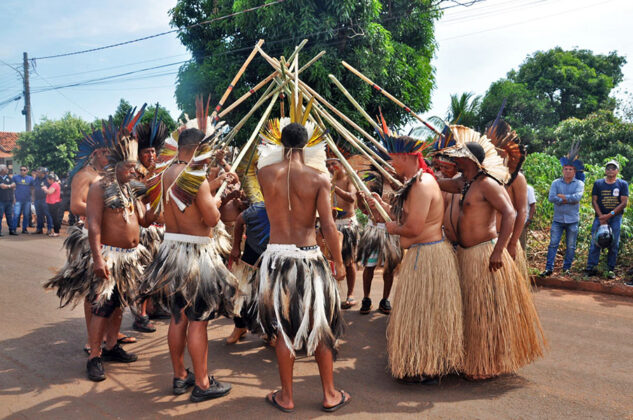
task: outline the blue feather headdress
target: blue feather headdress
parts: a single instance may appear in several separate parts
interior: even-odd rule
[[[96,129],[92,126],[92,133],[81,132],[84,136],[78,146],[78,150],[75,159],[75,165],[70,174],[71,179],[75,174],[89,163],[94,152],[100,149],[108,149],[112,148],[113,143],[106,137],[101,129]]]
[[[169,134],[167,127],[158,116],[159,105],[157,102],[154,114],[154,116],[151,123],[140,124],[136,126],[136,135],[139,145],[139,151],[148,148],[153,148],[158,152],[162,147]]]
[[[584,165],[582,161],[578,158],[580,146],[580,141],[575,141],[577,142],[573,142],[568,155],[564,156],[560,158],[560,162],[562,166],[573,166],[576,170],[575,178],[579,180],[584,182],[585,178],[584,169]]]

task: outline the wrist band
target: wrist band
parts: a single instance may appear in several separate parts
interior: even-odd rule
[[[609,213],[613,216],[615,216],[615,212],[613,211],[612,211]]]

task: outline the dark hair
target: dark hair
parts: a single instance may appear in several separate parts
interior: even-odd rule
[[[48,174],[46,178],[49,179],[55,180],[55,175],[53,174]]]
[[[204,139],[205,135],[202,131],[196,128],[190,128],[186,129],[179,134],[178,145],[179,149],[181,148],[185,148],[189,147],[196,146]]]
[[[281,135],[281,143],[287,148],[301,148],[305,146],[308,140],[308,136],[307,131],[303,125],[296,123],[291,123],[282,130]]]
[[[483,148],[480,144],[473,142],[469,142],[465,144],[465,145],[474,156],[476,157],[480,164],[484,162],[485,156],[485,152]]]

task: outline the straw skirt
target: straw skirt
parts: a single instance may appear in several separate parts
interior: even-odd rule
[[[489,260],[495,245],[493,240],[468,248],[458,247],[457,256],[461,274],[461,281],[464,306],[464,357],[462,372],[470,376],[490,376],[515,372],[521,367],[542,356],[546,345],[543,331],[528,287],[507,250],[503,251],[503,267],[495,272],[488,270]]]
[[[444,240],[438,242],[414,246],[407,250],[400,267],[399,278],[395,285],[394,302],[387,329],[389,364],[392,375],[397,378],[421,375],[430,376],[441,376],[459,370],[463,355],[463,346],[462,301],[456,257],[450,244]]]

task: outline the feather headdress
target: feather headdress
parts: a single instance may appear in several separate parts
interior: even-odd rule
[[[239,176],[241,185],[250,203],[255,203],[264,201],[262,192],[257,177],[257,163],[259,159],[259,155],[257,151],[257,144],[255,142],[245,155],[249,158],[246,160],[242,160],[236,169],[236,172]]]
[[[450,125],[451,135],[455,140],[455,145],[447,148],[443,149],[442,153],[453,158],[467,158],[474,162],[482,171],[502,184],[506,184],[510,178],[510,173],[502,158],[500,157],[491,141],[485,136],[470,128],[459,125]],[[466,145],[468,143],[477,143],[483,148],[485,155],[483,162],[480,162],[471,152]]]
[[[510,179],[506,185],[510,185],[517,176],[525,159],[527,151],[526,146],[522,144],[517,134],[508,123],[501,119],[502,112],[505,105],[505,99],[494,121],[488,125],[485,134],[490,140],[498,151],[502,151],[504,162],[508,168],[510,173]]]
[[[297,102],[295,103],[295,95],[291,95],[290,112],[290,117],[269,120],[260,132],[261,143],[258,147],[259,158],[257,165],[258,169],[273,164],[281,162],[284,158],[284,147],[281,141],[281,134],[284,128],[292,123],[298,123],[304,126],[308,134],[308,141],[302,149],[304,162],[307,165],[323,173],[327,173],[327,169],[325,165],[326,156],[325,145],[325,133],[315,124],[307,119],[312,108],[314,96],[310,100],[303,111],[303,96],[299,92]]]
[[[178,131],[176,131],[167,139],[156,164],[155,174],[147,183],[147,195],[152,210],[157,213],[163,211],[163,198],[167,201],[173,199],[180,211],[184,212],[194,201],[201,185],[207,177],[208,162],[213,154],[212,145],[222,132],[223,122],[212,124],[208,115],[209,107],[209,99],[205,106],[200,95],[196,99],[196,118],[185,123],[183,128],[196,128],[205,133],[205,137],[196,148],[193,156],[169,188],[169,195],[164,198],[163,189],[163,178],[164,172],[171,164],[177,155],[178,149],[177,145]]]
[[[575,177],[579,180],[584,182],[585,178],[584,170],[584,166],[583,162],[579,159],[580,141],[574,141],[571,146],[570,151],[567,155],[562,157],[560,160],[562,166],[572,166],[576,169],[576,173]]]
[[[94,152],[100,149],[110,149],[112,145],[111,141],[105,137],[102,129],[95,129],[93,128],[91,133],[83,133],[84,136],[78,146],[78,151],[75,158],[76,159],[74,167],[70,173],[71,178],[80,170],[86,166],[90,161]]]
[[[159,104],[157,103],[153,119],[152,119],[151,123],[139,124],[136,128],[136,135],[139,145],[139,151],[148,148],[154,148],[157,152],[160,151],[166,139],[169,135],[167,127],[158,117]]]

